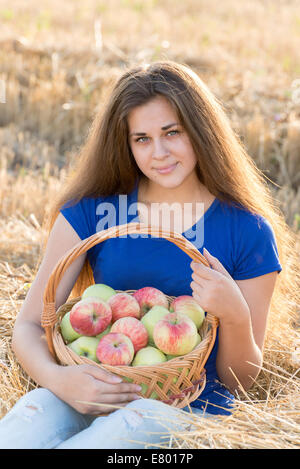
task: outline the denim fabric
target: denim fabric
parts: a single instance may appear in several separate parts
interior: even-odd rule
[[[97,417],[80,413],[45,388],[37,388],[23,396],[15,405],[0,421],[0,449],[132,449],[155,448],[163,446],[168,447],[171,432],[191,429],[191,417],[188,415],[190,408],[177,409],[161,402],[151,399],[141,399],[133,401],[125,407],[117,410],[106,416]],[[192,409],[193,414],[200,416],[207,416],[199,409]]]

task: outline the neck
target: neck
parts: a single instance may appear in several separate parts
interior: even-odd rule
[[[176,202],[181,204],[193,202],[203,202],[213,195],[208,190],[198,179],[191,181],[186,181],[179,186],[172,188],[164,187],[146,178],[141,178],[139,186],[139,195],[138,200],[146,204],[153,203],[164,203],[171,204]]]

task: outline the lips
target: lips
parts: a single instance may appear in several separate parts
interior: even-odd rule
[[[153,168],[156,170],[161,173],[166,173],[171,172],[177,165],[177,161],[175,164],[167,166],[160,168]]]

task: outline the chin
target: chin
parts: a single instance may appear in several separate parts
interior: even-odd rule
[[[185,182],[188,177],[189,176],[183,177],[179,177],[174,175],[173,178],[171,175],[168,177],[161,175],[157,176],[153,181],[154,182],[162,187],[170,189],[175,189],[181,186]]]

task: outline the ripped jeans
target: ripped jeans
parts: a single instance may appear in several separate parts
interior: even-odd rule
[[[15,405],[0,421],[0,449],[135,449],[167,447],[171,442],[170,438],[171,432],[180,432],[190,430],[193,419],[190,414],[191,411],[198,416],[207,416],[200,409],[192,408],[177,409],[161,402],[151,399],[139,399],[131,402],[123,408],[117,410],[106,416],[93,416],[80,413],[45,388],[37,388],[24,395]]]

